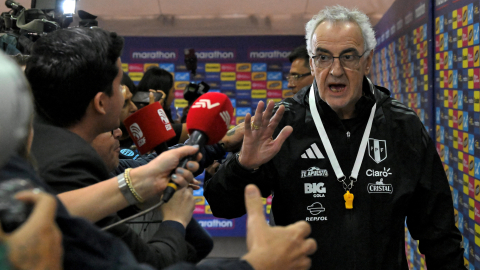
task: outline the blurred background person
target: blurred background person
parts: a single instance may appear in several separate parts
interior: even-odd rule
[[[312,84],[314,77],[311,72],[309,61],[309,55],[305,45],[297,47],[289,54],[288,58],[291,63],[290,71],[286,78],[288,82],[288,88],[290,88],[294,94],[298,93],[303,87],[308,87]]]
[[[177,136],[167,142],[168,147],[176,144],[185,142],[188,138],[188,133],[185,123],[181,124],[176,124],[173,120],[171,112],[171,104],[175,97],[174,92],[174,81],[173,77],[171,73],[165,70],[158,67],[150,67],[145,73],[139,83],[137,88],[138,92],[150,92],[150,90],[155,91],[161,90],[161,93],[165,95],[160,102]]]

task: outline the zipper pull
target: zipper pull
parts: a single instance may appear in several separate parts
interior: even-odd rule
[[[347,136],[347,143],[350,143],[350,133],[348,130],[346,134]]]

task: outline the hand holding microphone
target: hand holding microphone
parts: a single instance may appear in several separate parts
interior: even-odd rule
[[[226,133],[233,113],[233,107],[230,101],[226,95],[219,93],[207,93],[194,102],[187,117],[187,128],[190,135],[190,139],[186,145],[198,145],[200,148],[207,144],[213,144],[221,140]],[[156,102],[141,109],[123,121],[130,135],[137,147],[140,153],[143,154],[155,149],[157,153],[166,148],[165,142],[175,136],[173,129],[160,104]],[[167,188],[164,192],[163,200],[167,202],[178,187],[175,182],[170,181]],[[178,167],[183,168],[187,168],[188,161],[196,160],[198,151],[179,161]]]
[[[187,128],[190,135],[190,138],[186,145],[199,145],[199,147],[203,147],[207,145],[215,144],[223,138],[228,130],[232,116],[233,118],[233,107],[228,97],[224,94],[211,92],[203,95],[198,99],[194,103],[191,107],[187,119]],[[172,180],[164,192],[163,201],[167,202],[178,187]],[[180,161],[179,166],[185,168],[188,161],[192,160],[197,154],[184,158]]]

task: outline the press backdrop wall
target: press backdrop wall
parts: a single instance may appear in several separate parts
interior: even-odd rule
[[[479,20],[479,0],[439,0],[433,1],[397,0],[376,26],[378,46],[374,59],[374,71],[372,77],[376,84],[385,86],[392,90],[392,95],[415,110],[436,143],[438,152],[444,165],[452,193],[456,224],[463,236],[464,256],[465,265],[469,269],[480,269],[480,102]],[[411,269],[426,269],[424,259],[419,253],[417,243],[406,230],[406,247],[407,257]]]
[[[123,68],[136,83],[141,79],[145,71],[151,66],[158,66],[172,73],[175,81],[175,99],[172,105],[172,112],[178,111],[181,115],[187,103],[183,98],[183,90],[190,81],[200,82],[204,81],[211,86],[210,92],[220,92],[226,94],[232,102],[235,109],[234,116],[231,120],[231,125],[235,125],[243,121],[247,113],[253,113],[259,101],[267,102],[271,100],[277,102],[292,95],[285,77],[291,67],[287,56],[295,47],[305,44],[304,36],[285,36],[245,37],[236,37],[153,38],[126,37],[124,51],[122,56]],[[213,217],[208,203],[203,196],[203,188],[193,193],[198,200],[193,216],[214,236],[245,236],[246,217],[229,220]],[[198,68],[195,76],[186,70],[184,62],[184,49],[195,48],[198,60]],[[266,198],[264,202],[266,218],[269,218],[271,198]],[[203,180],[203,174],[196,179]]]

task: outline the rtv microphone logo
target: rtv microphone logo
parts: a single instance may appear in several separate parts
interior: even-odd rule
[[[145,139],[142,131],[137,123],[133,123],[130,127],[130,131],[132,132],[133,136],[137,141],[139,147],[144,145],[146,142],[146,137]]]
[[[160,109],[157,111],[160,117],[160,118],[164,124],[167,131],[172,129],[172,127],[167,116],[166,115],[166,114],[163,109]]]
[[[226,111],[222,111],[224,112],[220,112],[220,115],[225,122],[227,127],[227,129],[229,125],[231,120],[229,113]]]
[[[212,104],[211,105],[211,101],[208,99],[201,99],[193,105],[192,108],[204,108],[211,109],[220,105],[220,103],[219,102]]]

